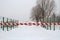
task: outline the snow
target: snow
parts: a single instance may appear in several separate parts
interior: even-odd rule
[[[9,31],[4,31],[0,30],[0,40],[60,40],[60,30],[54,30],[56,31],[51,30],[47,30],[39,26],[19,26],[19,27]]]

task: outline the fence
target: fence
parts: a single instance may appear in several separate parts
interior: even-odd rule
[[[0,31],[2,28],[3,31],[6,30],[8,31],[13,29],[17,26],[19,25],[14,25],[14,23],[18,23],[18,20],[11,19],[3,17],[0,17]],[[12,23],[11,25],[9,24]],[[7,25],[7,23],[8,23],[8,24]]]
[[[29,25],[30,26],[35,25],[40,26],[48,30],[54,30],[59,29],[60,31],[60,17],[56,17],[55,16],[48,18],[49,17],[39,20],[42,22],[38,23],[40,22],[36,23],[38,22],[31,23],[33,22],[25,23],[19,23],[19,21],[17,20],[7,18],[3,17],[0,17],[0,31],[2,28],[3,31],[6,30],[8,31],[13,29],[17,27],[19,26],[17,25],[27,25],[25,26]]]
[[[59,29],[60,31],[60,16],[51,15],[53,16],[49,17],[48,17],[41,19],[42,24],[43,23],[49,23],[49,26],[48,24],[44,25],[42,25],[42,27],[48,30],[50,29],[50,30],[54,29],[53,30]]]

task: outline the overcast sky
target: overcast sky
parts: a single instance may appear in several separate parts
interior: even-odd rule
[[[36,5],[36,0],[0,0],[0,16],[4,16],[5,17],[17,19],[21,21],[28,21],[30,16],[32,7]],[[56,12],[58,10],[57,14],[58,14],[60,9],[60,5],[58,4],[60,4],[60,0],[55,0],[56,2],[56,6],[57,4]]]

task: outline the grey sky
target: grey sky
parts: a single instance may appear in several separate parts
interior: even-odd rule
[[[36,0],[0,0],[0,16],[3,16],[11,18],[18,19],[21,21],[28,21],[29,19],[32,7],[36,4]],[[57,8],[58,12],[56,13],[59,13],[60,5],[59,6],[60,0],[55,0],[57,5]]]

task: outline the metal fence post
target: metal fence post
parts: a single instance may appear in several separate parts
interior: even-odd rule
[[[4,22],[4,16],[3,18],[3,24]],[[4,24],[3,26],[3,32],[4,30]]]
[[[6,22],[7,24],[8,22],[8,17]],[[8,24],[7,26],[7,32],[8,30]]]
[[[11,24],[12,22],[12,18],[10,22]],[[12,24],[11,26],[11,31],[12,29]]]
[[[51,16],[50,18],[50,31],[51,29]]]
[[[13,21],[13,30],[14,28],[14,19]]]
[[[2,26],[1,24],[1,29],[2,27]],[[2,24],[2,20],[1,23]]]
[[[55,14],[54,16],[54,31],[55,29]]]
[[[48,16],[47,18],[47,24],[48,22]],[[47,31],[48,29],[48,24],[47,26]]]

